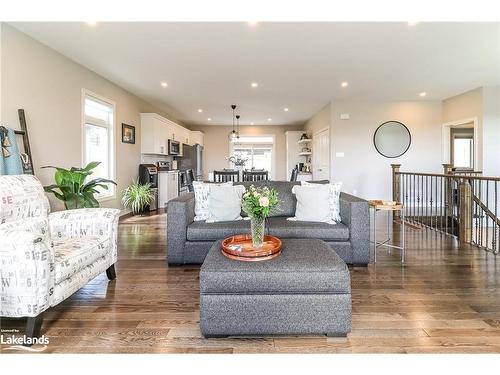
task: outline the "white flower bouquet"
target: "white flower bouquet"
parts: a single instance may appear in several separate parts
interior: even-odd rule
[[[252,241],[255,248],[261,247],[263,242],[265,227],[265,220],[273,210],[275,210],[279,205],[279,201],[277,191],[274,189],[270,189],[267,187],[259,187],[257,188],[252,184],[242,197],[242,210],[250,217],[251,221]]]

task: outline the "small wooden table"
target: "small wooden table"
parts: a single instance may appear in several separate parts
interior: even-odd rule
[[[401,250],[401,262],[404,263],[405,259],[405,214],[404,207],[402,203],[389,204],[381,200],[369,200],[369,206],[373,211],[373,220],[374,240],[372,241],[374,250],[374,261],[377,262],[377,248],[382,246],[396,249]],[[388,244],[389,241],[391,241],[390,234],[390,219],[393,212],[401,210],[401,219],[402,231],[401,246],[397,246],[393,244]],[[378,211],[387,211],[388,215],[387,240],[381,242],[377,242],[377,232],[376,217]]]

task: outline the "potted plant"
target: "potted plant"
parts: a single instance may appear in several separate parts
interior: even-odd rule
[[[55,184],[44,186],[44,190],[55,195],[59,200],[63,201],[66,209],[91,208],[96,208],[101,206],[93,194],[99,193],[98,187],[108,191],[110,183],[117,185],[114,181],[102,178],[97,178],[86,182],[88,176],[92,174],[94,170],[101,162],[92,162],[83,168],[72,167],[70,170],[59,167],[45,166],[41,168],[54,168],[56,171],[54,176]]]
[[[145,211],[146,207],[150,206],[153,202],[155,197],[150,183],[142,184],[137,180],[132,183],[132,184],[125,188],[122,194],[122,203],[126,208],[130,208],[134,214],[139,214],[143,215]]]
[[[252,244],[254,248],[260,248],[263,244],[265,228],[265,220],[273,210],[277,208],[279,205],[278,195],[275,189],[270,189],[267,187],[261,187],[257,188],[252,184],[242,197],[242,210],[250,217],[251,223]]]

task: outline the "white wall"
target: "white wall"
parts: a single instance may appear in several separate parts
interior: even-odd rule
[[[331,181],[343,181],[343,191],[355,194],[366,199],[391,199],[391,163],[397,163],[402,164],[401,171],[441,172],[441,101],[389,102],[364,102],[336,102],[332,103],[331,154]],[[401,157],[392,159],[384,157],[377,152],[373,143],[373,135],[379,125],[390,120],[400,121],[409,128],[412,138],[412,142],[408,151]],[[349,120],[340,120],[340,113],[351,115]],[[338,152],[344,153],[345,157],[335,157]]]
[[[500,91],[500,86],[488,86],[483,88],[483,97],[482,103],[483,111],[482,115],[483,151],[483,174],[486,176],[500,176]]]
[[[442,104],[443,108],[443,124],[456,124],[473,119],[476,121],[476,137],[475,141],[476,149],[475,153],[477,157],[474,162],[474,166],[475,170],[483,170],[484,153],[483,152],[483,88],[480,87],[443,100]],[[450,163],[449,139],[442,139],[443,143],[448,147],[443,148],[443,154],[444,162]],[[449,131],[444,131],[443,137],[449,138]]]
[[[25,108],[36,176],[40,178],[43,184],[52,184],[54,170],[40,169],[43,165],[53,165],[67,167],[82,165],[82,112],[81,103],[82,87],[114,101],[116,105],[115,139],[116,149],[116,180],[118,184],[116,199],[104,202],[103,206],[121,208],[119,193],[138,175],[138,166],[141,162],[140,147],[141,142],[140,119],[140,112],[156,112],[168,117],[170,116],[127,91],[13,28],[3,23],[1,38],[2,45],[1,72],[1,121],[3,125],[13,128],[19,128],[17,108]],[[121,142],[121,122],[136,126],[136,144],[132,145]],[[63,207],[59,201],[51,199],[52,209],[59,209]]]

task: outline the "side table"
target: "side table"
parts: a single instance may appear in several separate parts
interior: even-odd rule
[[[374,240],[372,241],[374,250],[374,261],[377,262],[377,248],[382,247],[382,246],[396,249],[401,250],[401,262],[404,263],[405,259],[405,216],[404,207],[402,203],[390,204],[385,203],[381,200],[370,200],[369,205],[370,209],[373,209],[373,218]],[[401,246],[397,246],[393,244],[388,244],[391,240],[390,235],[390,226],[391,214],[396,211],[400,211],[401,213],[402,236],[401,241]],[[388,216],[387,239],[382,242],[377,242],[377,224],[376,217],[378,211],[386,211]]]

